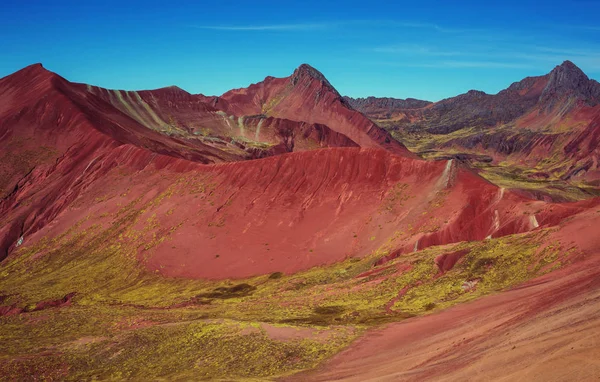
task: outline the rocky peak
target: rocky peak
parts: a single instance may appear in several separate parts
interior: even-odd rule
[[[28,66],[3,78],[0,78],[0,83],[4,85],[22,89],[27,89],[41,93],[51,88],[56,85],[57,81],[64,80],[56,74],[46,69],[39,63]]]
[[[333,87],[322,73],[313,67],[307,64],[302,64],[295,70],[290,79],[293,85],[295,85],[303,80],[316,80],[320,81],[324,84],[333,89]]]
[[[291,76],[294,77],[300,77],[306,75],[307,75],[315,79],[322,81],[327,81],[324,75],[316,69],[313,67],[307,64],[302,64],[295,70],[293,75]]]
[[[324,88],[328,91],[333,92],[343,103],[347,105],[346,101],[342,99],[341,95],[339,93],[331,84],[320,71],[307,64],[302,64],[296,69],[290,78],[290,81],[293,86],[297,86],[298,84],[302,84],[307,87],[311,86],[312,81],[319,81],[322,88]]]
[[[42,63],[35,63],[23,68],[24,72],[25,70],[34,71],[46,71],[46,69],[44,68]]]
[[[600,84],[594,80],[590,80],[583,71],[570,61],[566,61],[554,68],[548,75],[548,82],[540,98],[543,103],[567,96],[574,96],[591,104],[597,104],[600,100]]]
[[[556,67],[550,72],[548,86],[558,90],[562,89],[567,90],[573,90],[582,88],[586,86],[589,79],[585,73],[570,61],[566,61]]]
[[[37,63],[27,66],[20,70],[4,78],[15,77],[22,78],[30,80],[35,77],[38,78],[42,77],[46,78],[56,76],[55,74],[45,69],[41,63]]]
[[[487,95],[485,92],[478,90],[469,90],[466,94],[473,97],[479,97]]]
[[[189,94],[188,92],[176,85],[172,85],[162,88],[164,89],[177,92],[184,92]]]

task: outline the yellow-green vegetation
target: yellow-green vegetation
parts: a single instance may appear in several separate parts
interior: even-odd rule
[[[561,266],[558,261],[560,250],[559,246],[555,245],[548,246],[541,250],[539,248],[539,237],[534,239],[529,235],[513,236],[480,242],[475,245],[460,244],[454,250],[463,249],[470,250],[459,264],[439,278],[432,278],[439,270],[422,258],[416,263],[413,270],[407,276],[411,280],[403,280],[403,284],[414,285],[393,307],[411,313],[421,313],[436,307],[443,308],[519,284],[533,277],[547,272],[552,269],[543,266],[551,264],[555,267]],[[542,232],[539,236],[544,236],[548,232]]]
[[[275,144],[270,142],[266,142],[253,140],[245,137],[243,136],[235,136],[237,137],[232,137],[232,143],[235,143],[236,141],[241,143],[246,147],[256,148],[261,149],[268,149],[274,146]]]
[[[479,170],[480,175],[496,185],[509,189],[522,189],[541,196],[547,196],[556,201],[577,201],[600,195],[600,191],[598,187],[576,179],[565,180],[565,176],[576,163],[564,153],[564,147],[568,142],[564,133],[583,126],[580,122],[566,120],[560,124],[556,123],[549,127],[536,129],[518,128],[511,124],[483,128],[474,126],[460,129],[447,134],[432,134],[423,129],[406,129],[397,127],[397,120],[375,120],[378,125],[390,131],[393,137],[404,144],[411,151],[417,153],[426,160],[446,159],[452,156],[461,154],[475,155],[470,165]],[[513,139],[523,145],[526,140],[546,140],[554,142],[542,156],[538,156],[517,150],[511,154],[498,152],[493,148],[485,148],[480,144],[470,147],[459,142],[477,141],[482,134],[490,137],[494,136],[503,137],[508,143]],[[499,164],[497,159],[491,162],[476,159],[483,154],[497,155],[503,159]]]
[[[446,134],[432,134],[424,130],[407,131],[403,129],[395,129],[393,121],[380,120],[375,122],[380,126],[389,130],[394,138],[405,144],[412,152],[423,153],[427,156],[427,153],[433,150],[432,154],[440,154],[447,153],[451,151],[450,147],[440,150],[440,148],[445,146],[451,141],[463,138],[467,138],[479,132],[477,128],[465,128]]]
[[[549,196],[552,200],[559,201],[576,201],[600,195],[600,191],[596,188],[582,182],[565,181],[555,176],[548,179],[537,179],[527,176],[535,170],[523,171],[519,168],[508,164],[502,163],[497,166],[476,166],[480,169],[479,174],[486,179],[499,186],[508,189],[517,189],[529,191],[536,194]]]
[[[305,339],[279,340],[271,338],[264,328],[256,324],[225,320],[186,319],[185,315],[174,312],[146,314],[143,319],[135,316],[132,309],[99,310],[82,307],[72,307],[57,319],[47,319],[41,314],[30,314],[29,320],[38,320],[31,323],[19,317],[5,318],[6,332],[2,339],[7,345],[0,360],[3,376],[17,378],[40,371],[48,379],[93,380],[153,380],[160,378],[171,380],[240,379],[273,377],[288,374],[292,371],[314,367],[322,359],[331,355],[345,342],[342,331],[332,331],[323,335]],[[42,344],[51,351],[25,356],[28,350],[36,352]],[[20,355],[20,359],[9,355]]]
[[[409,185],[405,183],[396,183],[389,191],[382,205],[383,209],[389,212],[396,213],[396,209],[402,206],[404,201],[406,201],[412,197],[413,197],[407,190],[409,187]]]
[[[513,286],[561,265],[564,252],[559,245],[540,246],[547,238],[547,230],[478,242],[469,242],[437,247],[403,255],[389,262],[380,261],[388,252],[382,249],[362,259],[350,258],[342,262],[289,275],[278,272],[242,280],[209,281],[169,278],[147,271],[138,261],[158,244],[170,239],[179,226],[163,227],[160,214],[170,215],[173,211],[160,209],[162,202],[181,192],[208,198],[214,185],[204,185],[200,179],[182,179],[145,204],[136,199],[105,220],[90,215],[61,235],[22,247],[5,261],[0,269],[0,305],[24,309],[22,314],[0,317],[0,374],[12,378],[33,373],[43,379],[176,379],[267,379],[311,368],[342,349],[369,327],[427,313]],[[438,255],[460,250],[469,252],[453,269],[440,276],[434,260]],[[70,305],[36,310],[38,302],[61,299],[72,292],[77,292]],[[278,337],[269,327],[287,333],[305,332],[302,336]]]

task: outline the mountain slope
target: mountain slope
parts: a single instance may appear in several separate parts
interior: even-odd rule
[[[176,87],[136,92],[109,90],[86,86],[89,92],[118,109],[136,121],[146,129],[189,142],[200,142],[223,151],[222,157],[211,161],[216,162],[256,158],[298,150],[334,146],[357,146],[354,142],[338,133],[334,132],[326,125],[318,125],[301,121],[296,122],[283,119],[268,119],[256,116],[249,121],[244,115],[237,117],[229,115],[206,104],[201,97],[192,95]]]

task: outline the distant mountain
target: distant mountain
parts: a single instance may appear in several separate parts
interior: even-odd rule
[[[567,104],[571,105],[569,109],[577,103],[583,103],[590,106],[597,105],[600,101],[600,83],[590,79],[570,61],[566,61],[546,75],[526,78],[493,95],[474,90],[458,96],[446,99],[418,109],[400,107],[392,111],[396,113],[402,113],[412,121],[406,125],[419,126],[434,134],[446,134],[466,127],[481,126],[491,126],[512,121],[534,108],[549,112],[554,108]],[[378,116],[368,114],[372,119]],[[569,111],[562,109],[562,113]]]
[[[373,118],[379,119],[392,118],[397,110],[402,110],[423,108],[433,103],[431,102],[412,98],[400,99],[385,97],[381,98],[375,97],[358,98],[344,97],[344,100],[355,109]]]
[[[565,61],[564,63],[556,67],[546,76],[547,80],[546,84],[540,96],[539,102],[546,107],[550,108],[566,98],[571,98],[584,102],[590,106],[594,106],[600,103],[600,83],[594,80],[589,79],[583,71],[570,61]]]
[[[408,107],[403,103],[398,103],[396,108],[389,108],[387,112],[390,117],[382,119],[380,110],[365,108],[360,109],[368,116],[390,132],[412,150],[429,156],[448,157],[447,153],[463,153],[489,159],[497,163],[501,161],[517,164],[523,170],[538,168],[529,175],[565,179],[579,176],[593,182],[600,178],[600,170],[595,146],[591,147],[580,135],[596,129],[596,122],[600,113],[600,83],[587,77],[576,65],[566,60],[546,75],[526,78],[493,95],[475,90],[418,108]]]

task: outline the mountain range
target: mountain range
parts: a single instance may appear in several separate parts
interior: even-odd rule
[[[457,157],[480,163],[474,166],[480,168],[483,176],[506,187],[519,187],[531,191],[530,195],[555,200],[572,200],[596,195],[599,182],[597,143],[599,117],[600,83],[590,79],[570,61],[566,61],[546,75],[526,78],[493,95],[477,91],[473,91],[434,103],[412,100],[407,101],[371,98],[364,100],[346,99],[349,103],[390,132],[415,152],[426,158],[441,158]],[[549,187],[541,188],[536,185],[538,179],[544,179]],[[575,190],[564,180],[579,184],[579,190]]]
[[[599,350],[585,341],[597,338],[600,243],[596,234],[600,208],[600,85],[567,60],[544,76],[526,78],[493,95],[474,91],[437,102],[372,97],[355,99],[342,96],[318,70],[304,63],[286,78],[267,77],[263,81],[216,96],[189,93],[175,86],[145,91],[112,90],[69,81],[35,63],[0,80],[0,315],[3,338],[10,343],[0,354],[0,371],[14,380],[27,373],[46,379],[213,379],[278,378],[294,380],[360,380],[401,376],[407,380],[471,378],[476,362],[493,378],[508,368],[518,373],[535,367],[542,381],[552,374],[550,369],[577,337],[578,353],[561,369],[570,380],[581,367],[583,379],[599,371],[600,364],[585,365]],[[573,327],[558,324],[579,317]],[[476,321],[478,330],[467,330]]]

